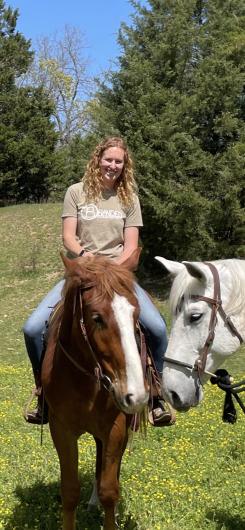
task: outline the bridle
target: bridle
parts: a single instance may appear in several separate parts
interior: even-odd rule
[[[87,376],[95,380],[95,381],[99,386],[99,388],[101,384],[108,392],[114,392],[114,385],[111,380],[110,377],[104,374],[101,366],[97,359],[96,355],[89,340],[85,324],[84,325],[83,308],[83,297],[82,295],[83,291],[90,289],[94,286],[94,284],[90,284],[85,287],[80,288],[74,297],[73,310],[73,316],[75,315],[77,300],[77,294],[78,294],[80,309],[80,324],[83,337],[87,344],[90,351],[91,356],[94,362],[94,368],[91,372],[87,370],[70,355],[67,350],[62,344],[60,339],[58,339],[57,343],[60,347],[62,351],[69,360],[76,368]]]
[[[73,358],[64,346],[59,337],[57,343],[68,360],[81,372],[85,375],[93,379],[99,390],[101,389],[101,384],[105,389],[105,390],[112,394],[114,400],[117,404],[118,402],[115,391],[115,386],[110,377],[103,373],[102,367],[98,361],[95,353],[88,336],[83,315],[84,314],[83,307],[84,303],[83,298],[83,291],[90,289],[96,285],[91,283],[82,288],[80,287],[74,297],[73,306],[73,316],[75,315],[76,309],[77,299],[79,299],[80,313],[80,325],[83,337],[87,344],[92,358],[94,362],[94,367],[92,371],[86,369],[78,362]],[[144,363],[143,355],[146,359],[146,346],[144,342],[144,336],[137,321],[136,327],[139,334],[141,343],[140,346],[140,352],[141,362]],[[139,429],[139,413],[135,413],[132,415],[131,426],[131,430],[134,432]]]
[[[242,337],[229,317],[225,312],[222,306],[220,283],[219,274],[217,269],[211,262],[204,262],[204,264],[208,266],[213,276],[214,283],[213,298],[200,295],[192,295],[189,299],[197,301],[204,301],[211,305],[211,312],[208,331],[208,335],[204,345],[198,357],[193,365],[167,357],[164,357],[164,361],[175,365],[184,367],[191,370],[197,371],[200,381],[203,374],[206,374],[215,377],[217,376],[205,369],[206,365],[207,357],[210,348],[215,338],[215,329],[217,322],[217,313],[219,313],[225,324],[229,329],[232,334],[237,336],[241,344],[244,342]]]

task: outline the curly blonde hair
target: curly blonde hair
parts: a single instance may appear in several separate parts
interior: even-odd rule
[[[83,178],[84,190],[87,199],[97,203],[102,196],[103,188],[103,180],[100,168],[100,161],[105,150],[114,147],[121,148],[124,152],[124,164],[122,172],[116,183],[116,189],[121,204],[125,207],[132,205],[134,193],[137,193],[137,185],[134,176],[133,163],[127,148],[126,144],[122,138],[118,137],[109,137],[100,142],[95,149],[90,160],[87,165],[85,173]]]

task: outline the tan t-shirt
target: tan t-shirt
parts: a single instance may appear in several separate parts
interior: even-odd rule
[[[137,195],[134,196],[134,202],[130,207],[126,208],[122,206],[116,193],[114,190],[107,190],[103,192],[102,199],[95,203],[87,203],[83,189],[83,182],[69,186],[65,196],[62,217],[77,217],[77,236],[80,243],[86,250],[112,258],[120,255],[123,249],[124,235],[124,228],[134,226],[139,227],[143,225],[140,205],[139,200]]]

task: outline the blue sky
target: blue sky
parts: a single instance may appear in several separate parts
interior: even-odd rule
[[[89,57],[89,71],[91,75],[96,75],[113,65],[112,62],[120,53],[120,49],[117,43],[117,36],[120,25],[122,21],[131,24],[131,20],[130,16],[134,11],[134,9],[128,0],[71,0],[67,1],[63,0],[5,0],[5,5],[19,9],[19,17],[17,25],[17,29],[23,33],[26,38],[30,38],[34,44],[37,37],[44,36],[48,36],[63,29],[66,24],[73,26],[79,27],[85,36],[87,45],[86,56]],[[141,0],[143,6],[147,1]]]

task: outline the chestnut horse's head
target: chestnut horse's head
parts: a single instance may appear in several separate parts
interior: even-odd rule
[[[138,302],[134,290],[134,277],[125,267],[119,266],[108,259],[103,257],[84,257],[70,260],[66,257],[62,256],[66,269],[66,282],[64,288],[64,304],[66,304],[66,298],[73,296],[79,303],[74,304],[76,314],[74,318],[82,318],[87,340],[87,346],[84,352],[84,341],[81,340],[81,348],[79,363],[86,366],[97,365],[102,373],[111,383],[111,389],[117,406],[126,413],[131,414],[139,410],[147,403],[148,395],[145,385],[141,363],[135,336],[139,310]],[[82,334],[82,329],[73,325],[73,331]],[[73,339],[78,343],[77,338]]]

